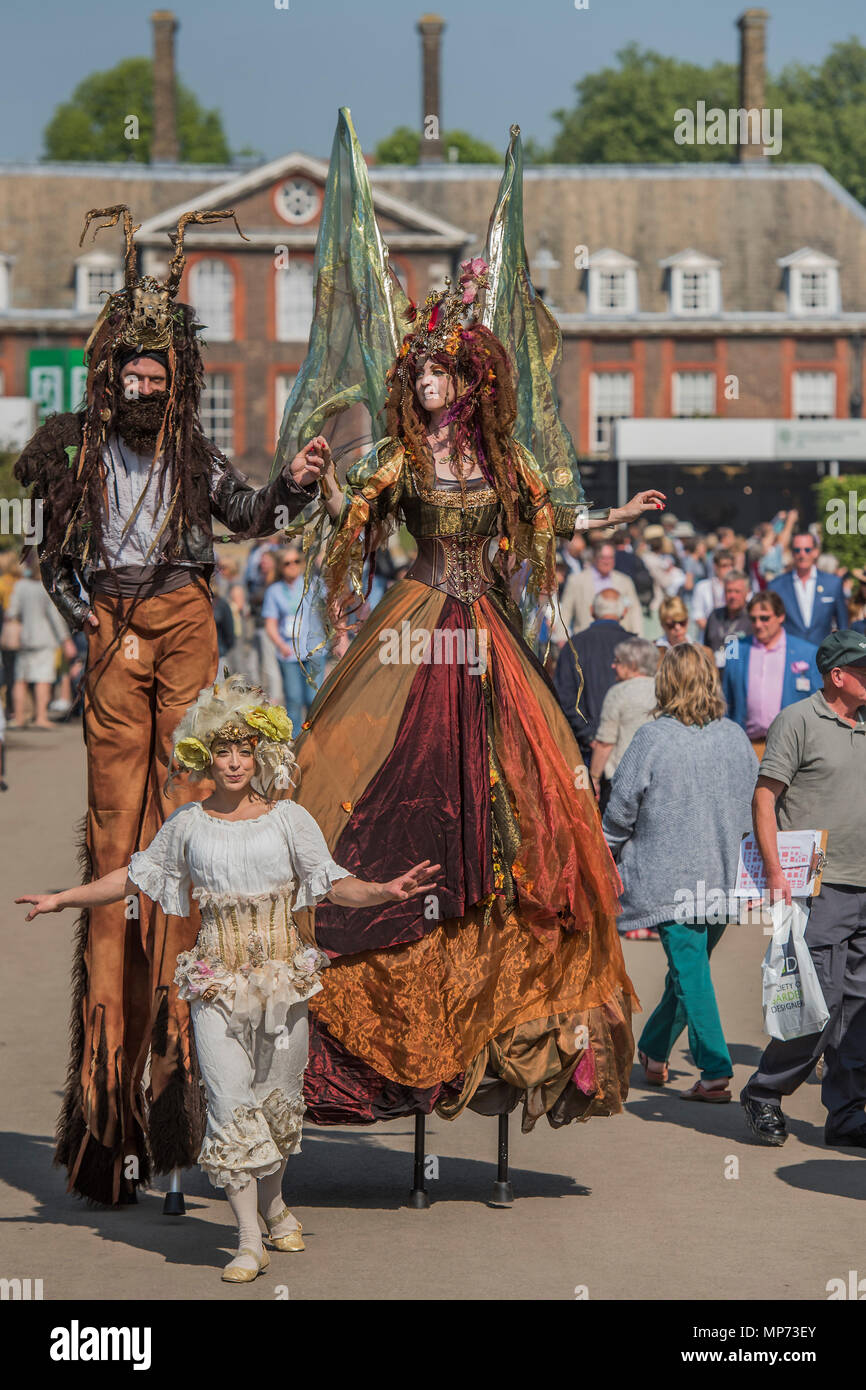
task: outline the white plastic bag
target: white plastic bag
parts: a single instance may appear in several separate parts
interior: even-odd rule
[[[783,1041],[821,1032],[830,1017],[805,938],[810,900],[794,898],[790,906],[783,901],[772,906],[774,930],[762,965],[764,1028],[770,1036]]]

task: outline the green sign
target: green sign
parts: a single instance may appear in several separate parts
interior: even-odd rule
[[[28,395],[36,403],[38,420],[40,424],[52,413],[74,410],[83,402],[86,379],[83,348],[50,347],[30,349],[28,360]]]

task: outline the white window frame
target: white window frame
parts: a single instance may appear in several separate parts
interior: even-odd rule
[[[0,253],[0,313],[8,312],[11,306],[11,292],[12,268],[15,258],[11,255]]]
[[[669,274],[669,308],[672,315],[687,318],[711,317],[721,312],[721,279],[720,262],[702,253],[689,249],[659,263]],[[694,286],[687,285],[687,278],[695,281]],[[691,302],[693,290],[697,302]]]
[[[716,398],[716,372],[701,370],[693,371],[675,371],[672,376],[672,417],[677,418],[691,418],[712,417],[717,413]],[[699,399],[703,392],[704,400]]]
[[[297,378],[298,372],[278,372],[275,378],[274,387],[275,421],[275,431],[274,448],[279,441],[281,426],[286,405]]]
[[[792,416],[797,419],[832,419],[836,417],[837,380],[835,372],[805,370],[797,370],[792,373]]]
[[[107,296],[99,292],[107,290],[114,294],[123,287],[123,269],[117,257],[96,251],[79,258],[75,264],[75,291],[76,311],[83,314],[98,312],[104,307]],[[98,286],[93,283],[98,280]]]
[[[233,341],[235,337],[235,276],[229,263],[218,256],[207,256],[197,260],[189,269],[189,296],[198,318],[204,327],[205,341]]]
[[[841,298],[839,278],[839,262],[823,253],[807,247],[778,260],[777,264],[784,270],[786,277],[788,313],[794,317],[823,317],[834,316],[841,312]],[[813,291],[819,284],[823,286],[820,302],[816,302],[817,295],[810,294],[810,284]]]
[[[315,305],[315,283],[312,259],[294,259],[290,257],[286,267],[275,267],[275,315],[276,339],[281,342],[306,343],[309,337]],[[292,289],[299,287],[302,276],[304,282],[302,298],[296,293],[293,300],[290,293]]]
[[[590,452],[594,454],[609,454],[612,446],[612,427],[615,420],[632,417],[634,413],[634,374],[632,370],[592,372],[590,376],[590,419],[591,427]]]
[[[206,372],[201,398],[199,415],[203,432],[223,453],[231,455],[234,451],[235,427],[235,385],[233,373],[226,371]]]
[[[606,248],[590,257],[587,272],[587,294],[588,312],[593,315],[613,317],[636,314],[638,309],[637,282],[637,263],[619,252]],[[606,291],[606,280],[609,288],[611,282],[616,281],[619,303],[613,305],[609,302],[611,297]]]

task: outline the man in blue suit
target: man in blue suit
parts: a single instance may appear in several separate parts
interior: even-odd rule
[[[771,723],[781,709],[814,693],[822,684],[816,663],[816,647],[785,631],[785,608],[778,593],[769,589],[753,595],[747,606],[755,635],[729,641],[722,676],[722,690],[728,706],[728,716],[747,732],[759,757],[763,755],[767,732]]]
[[[840,630],[848,628],[848,616],[842,581],[838,576],[819,571],[816,566],[819,552],[817,544],[810,533],[804,532],[793,537],[792,548],[794,568],[772,581],[769,587],[781,596],[786,611],[786,627],[788,635],[804,640],[816,647],[830,634],[834,626]]]

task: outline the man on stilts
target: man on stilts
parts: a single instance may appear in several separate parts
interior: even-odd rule
[[[81,859],[86,881],[99,878],[150,841],[167,816],[184,801],[207,795],[208,786],[178,786],[170,799],[163,792],[175,729],[185,710],[217,675],[218,650],[208,583],[214,564],[211,516],[242,537],[265,536],[281,529],[313,500],[324,460],[318,438],[305,446],[268,486],[255,490],[246,485],[202,431],[197,414],[204,371],[193,308],[175,301],[182,277],[184,227],[235,216],[232,211],[188,213],[180,220],[166,283],[138,274],[130,210],[117,206],[88,212],[84,232],[95,217],[106,217],[105,228],[123,219],[126,243],[125,287],[109,298],[87,344],[87,399],[82,410],[53,416],[35,433],[16,464],[16,477],[43,499],[42,577],[48,592],[68,624],[89,637],[83,720],[88,766],[88,814]],[[188,1011],[173,983],[177,955],[194,943],[198,918],[167,917],[143,893],[136,899],[91,909],[79,919],[74,963],[70,1061],[65,1099],[58,1124],[56,1160],[69,1170],[69,1188],[94,1201],[112,1204],[134,1201],[137,1183],[195,1162],[205,1119],[190,1042]]]

